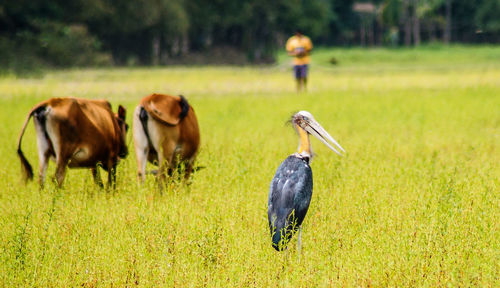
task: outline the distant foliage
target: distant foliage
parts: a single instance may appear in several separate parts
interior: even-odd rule
[[[230,47],[245,56],[248,62],[261,63],[274,62],[277,49],[282,49],[285,41],[298,27],[318,45],[418,45],[422,42],[450,41],[471,43],[500,41],[500,2],[496,0],[381,0],[369,2],[360,9],[355,9],[357,1],[323,0],[243,0],[239,1],[219,0],[148,0],[126,1],[113,0],[33,1],[20,0],[16,1],[5,1],[0,4],[0,63],[2,71],[41,66],[68,67],[72,66],[119,65],[163,65],[176,62],[179,58],[188,63],[189,55],[204,55],[208,51],[222,47]],[[218,62],[210,58],[207,63]],[[224,63],[232,61],[220,59]]]

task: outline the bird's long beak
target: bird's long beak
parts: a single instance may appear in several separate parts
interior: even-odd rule
[[[343,152],[345,153],[345,151],[340,145],[318,122],[313,119],[307,119],[309,120],[302,122],[303,126],[302,128],[317,138],[324,144],[336,153],[341,156],[343,156],[344,155],[331,145],[333,144],[337,147]]]

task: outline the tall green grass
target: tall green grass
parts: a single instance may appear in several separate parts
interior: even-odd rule
[[[314,56],[308,93],[296,94],[291,72],[287,64],[267,68],[193,67],[53,71],[38,79],[0,78],[0,151],[3,161],[0,171],[0,286],[73,287],[177,286],[184,287],[308,287],[465,286],[496,287],[500,286],[500,184],[500,62],[498,47],[452,49],[454,56],[442,60],[444,52],[430,49],[412,50],[319,50]],[[118,102],[128,108],[129,123],[133,109],[141,97],[153,92],[184,94],[195,109],[200,123],[202,145],[197,164],[207,167],[194,174],[190,187],[172,182],[162,194],[150,174],[144,187],[135,182],[136,166],[131,143],[131,155],[119,164],[117,189],[113,193],[95,187],[89,170],[69,170],[63,189],[56,189],[50,181],[45,190],[39,190],[36,183],[21,184],[20,164],[15,152],[17,136],[28,111],[37,102],[50,97],[70,96],[109,99],[116,110]],[[267,225],[267,188],[279,164],[297,148],[298,140],[292,128],[285,124],[293,112],[308,109],[347,151],[347,157],[340,158],[317,141],[312,139],[316,156],[313,161],[314,189],[311,205],[303,225],[302,254],[298,255],[295,236],[286,252],[278,253],[272,248]],[[35,130],[30,123],[22,147],[33,166],[37,167]],[[421,53],[426,61],[414,60],[386,65],[383,57],[378,61],[372,60],[373,52],[396,58],[414,53]],[[465,59],[484,52],[495,56],[465,63],[454,59]],[[334,54],[341,64],[331,67],[324,61]],[[48,176],[53,176],[55,165],[51,162]]]

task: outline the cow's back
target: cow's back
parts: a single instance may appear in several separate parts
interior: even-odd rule
[[[118,149],[118,126],[111,110],[109,102],[102,100],[93,100],[69,98],[53,98],[48,101],[48,112],[47,119],[48,131],[53,130],[50,134],[57,138],[58,145],[63,157],[67,157],[71,159],[69,167],[94,167],[99,162],[106,167],[109,161],[117,157]]]
[[[101,131],[99,132],[104,136],[114,135],[113,136],[117,133],[118,127],[112,111],[110,103],[104,100],[94,100],[78,99],[79,105],[84,116],[86,120],[92,124],[92,128]],[[116,139],[111,139],[114,141]]]

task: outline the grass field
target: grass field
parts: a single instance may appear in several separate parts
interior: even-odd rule
[[[300,94],[295,93],[290,67],[281,55],[281,64],[271,67],[189,67],[80,70],[53,71],[40,78],[23,79],[8,75],[0,79],[0,153],[3,163],[0,173],[0,287],[160,287],[341,287],[500,287],[500,46],[459,47],[430,47],[414,50],[318,49],[313,58],[309,92]],[[136,164],[133,153],[119,164],[117,189],[113,193],[98,189],[92,182],[90,171],[69,169],[63,190],[57,190],[52,183],[40,191],[35,181],[26,186],[21,183],[20,164],[15,151],[18,134],[29,109],[37,102],[50,97],[68,96],[109,99],[116,109],[118,102],[128,108],[129,124],[133,109],[141,97],[153,92],[184,94],[196,110],[202,135],[202,145],[197,164],[207,167],[195,174],[189,187],[173,183],[163,193],[159,192],[152,177],[140,188],[135,181]],[[302,254],[298,255],[295,236],[285,253],[277,253],[271,246],[267,223],[267,198],[269,184],[279,164],[297,148],[297,137],[286,121],[297,110],[309,110],[347,151],[347,157],[339,157],[315,139],[311,141],[317,155],[313,162],[314,191],[310,209],[303,225]],[[29,125],[22,147],[34,168],[38,165],[33,124]],[[327,63],[333,56],[340,62],[335,67]],[[53,176],[55,166],[51,162],[48,175]]]

